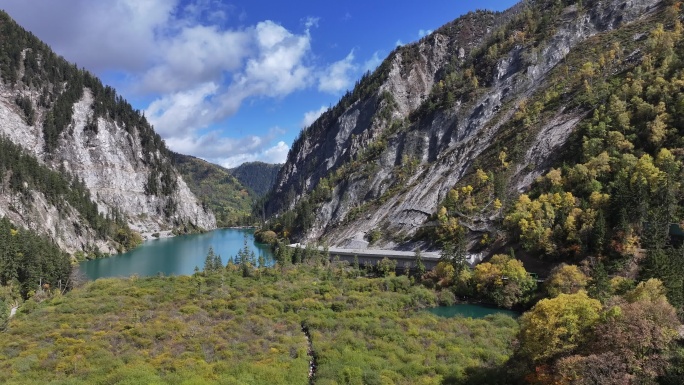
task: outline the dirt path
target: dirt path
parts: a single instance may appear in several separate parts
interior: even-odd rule
[[[304,333],[307,343],[307,354],[309,357],[309,371],[308,376],[310,385],[313,385],[317,366],[316,357],[313,347],[310,333],[308,327],[302,322],[302,332]]]

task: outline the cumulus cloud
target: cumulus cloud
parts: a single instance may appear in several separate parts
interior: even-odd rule
[[[301,123],[301,128],[305,128],[309,126],[319,118],[322,114],[328,110],[328,107],[322,106],[317,110],[314,110],[306,112],[303,119]]]
[[[252,153],[244,153],[224,158],[214,160],[214,163],[220,164],[222,167],[231,168],[236,167],[243,163],[247,162],[260,161],[268,163],[284,163],[287,157],[289,151],[289,147],[285,142],[281,141],[274,146],[260,152]]]
[[[179,65],[175,70],[171,64],[173,60],[167,61],[157,81],[169,87],[169,91],[180,89],[184,90],[165,95],[152,102],[146,111],[146,115],[152,124],[164,135],[174,135],[204,128],[236,113],[245,99],[252,97],[283,97],[310,84],[312,70],[305,63],[305,58],[310,49],[310,37],[308,31],[300,35],[294,34],[274,22],[268,21],[257,24],[254,28],[222,38],[236,41],[253,52],[249,55],[243,55],[247,62],[242,66],[227,61],[215,60],[214,63],[222,62],[211,69],[208,65],[212,60],[198,60],[196,64],[190,63],[180,64],[183,60],[178,60]],[[231,81],[221,87],[220,73],[234,66],[238,67]],[[177,88],[175,79],[179,73],[187,70],[188,75]],[[212,81],[198,85],[192,85],[203,80],[205,75]],[[196,45],[202,39],[190,39],[188,44]],[[234,47],[237,52],[235,56],[244,51]],[[218,44],[215,47],[218,52],[222,47]],[[188,51],[178,50],[179,54]]]
[[[277,127],[271,129],[265,134],[260,136],[254,135],[250,135],[239,138],[235,138],[223,136],[222,132],[218,130],[213,130],[201,135],[194,135],[178,136],[167,139],[167,144],[176,151],[187,154],[201,154],[201,158],[220,164],[228,158],[238,158],[242,156],[250,156],[256,159],[262,154],[270,155],[273,151],[268,152],[272,147],[271,143],[275,139],[283,134],[285,131]]]
[[[329,93],[338,93],[352,86],[358,70],[376,66],[377,54],[366,64],[355,64],[354,50],[341,60],[330,64],[322,63],[311,47],[311,31],[317,27],[320,19],[313,17],[303,19],[300,31],[290,30],[273,21],[267,20],[251,25],[241,25],[245,11],[222,0],[119,0],[101,1],[79,0],[42,1],[40,8],[28,1],[10,1],[2,6],[14,19],[43,39],[61,55],[94,72],[114,71],[126,80],[126,90],[150,102],[143,112],[172,150],[229,163],[242,158],[283,161],[289,147],[281,140],[282,130],[272,130],[265,134],[236,138],[223,123],[237,112],[247,100],[259,98],[282,98],[301,89],[312,88]],[[305,113],[303,124],[316,119],[325,109]]]
[[[347,90],[352,83],[352,76],[357,67],[354,63],[354,51],[352,50],[345,58],[330,65],[320,77],[318,89],[323,92],[336,93]]]

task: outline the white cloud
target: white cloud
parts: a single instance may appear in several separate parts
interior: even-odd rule
[[[268,163],[284,163],[287,157],[289,150],[289,146],[285,142],[280,141],[275,146],[268,149],[262,153],[261,160]]]
[[[277,149],[283,149],[279,144],[272,146],[273,140],[285,132],[281,129],[276,127],[270,130],[263,136],[249,135],[238,138],[234,138],[222,136],[222,132],[217,130],[211,131],[200,136],[193,135],[179,136],[171,138],[167,140],[167,145],[177,152],[195,155],[217,164],[222,164],[228,159],[255,159],[259,158],[268,159],[279,159],[279,153]]]
[[[219,159],[212,160],[213,162],[227,168],[233,168],[238,166],[243,163],[247,162],[260,161],[268,163],[284,163],[287,157],[289,151],[289,147],[285,142],[281,141],[276,144],[276,145],[261,152],[243,153]]]
[[[354,51],[352,50],[345,58],[330,65],[320,77],[318,89],[323,92],[336,93],[349,89],[352,83],[352,76],[357,67],[354,63]]]
[[[279,141],[282,131],[235,139],[227,138],[232,133],[216,131],[218,125],[237,112],[246,101],[258,98],[282,98],[299,90],[314,87],[323,92],[338,93],[352,86],[359,70],[373,68],[380,62],[377,53],[364,64],[356,64],[353,49],[345,58],[331,64],[323,62],[311,49],[311,33],[318,25],[320,19],[313,17],[303,19],[300,31],[289,30],[274,21],[266,20],[253,25],[240,25],[245,18],[245,11],[222,0],[119,0],[101,1],[79,0],[42,1],[40,8],[28,1],[7,1],[3,8],[22,25],[43,39],[61,55],[94,72],[114,71],[122,80],[126,92],[133,92],[143,100],[151,100],[144,113],[172,150],[210,159],[235,159],[246,158],[283,160],[288,148],[286,144]],[[326,108],[305,113],[302,124],[316,119]]]
[[[313,27],[318,27],[318,25],[320,18],[314,17],[308,17],[305,21],[304,25],[305,25],[307,31],[311,29]]]
[[[430,34],[434,31],[432,30],[428,30],[420,29],[418,32],[418,37],[421,38]]]
[[[229,93],[237,93],[238,97],[246,98],[252,96],[269,96],[274,97],[283,96],[309,85],[311,69],[304,64],[306,57],[310,50],[310,36],[308,31],[302,35],[293,34],[281,26],[271,21],[265,21],[258,24],[254,31],[254,39],[256,43],[258,54],[247,61],[244,71],[235,76],[233,83],[229,89]]]
[[[214,121],[218,112],[211,104],[211,99],[216,93],[219,88],[216,83],[209,83],[201,84],[192,89],[165,95],[152,102],[145,111],[146,117],[155,127],[161,136],[168,139],[178,137],[184,137],[198,128],[205,127]]]
[[[319,108],[321,109],[309,111],[304,114],[304,117],[301,123],[301,128],[305,128],[309,126],[319,118],[322,114],[328,110],[328,107],[322,106]]]
[[[380,53],[379,51],[375,51],[371,57],[363,64],[363,68],[364,72],[373,71],[382,63],[382,58],[380,57]]]
[[[173,92],[189,88],[198,83],[210,81],[221,82],[225,71],[234,71],[240,69],[245,58],[252,54],[251,44],[253,39],[248,31],[221,31],[217,27],[198,25],[184,28],[175,36],[159,42],[160,55],[156,64],[142,75],[140,90],[144,92]]]
[[[400,47],[398,46],[402,46],[405,44],[399,39],[395,42],[395,46]]]

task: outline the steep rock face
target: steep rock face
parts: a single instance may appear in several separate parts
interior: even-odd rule
[[[0,137],[9,140],[37,160],[41,167],[24,160],[23,166],[18,166],[15,159],[5,159],[5,172],[0,183],[0,215],[8,216],[14,224],[35,230],[50,237],[63,249],[70,252],[86,249],[112,252],[121,248],[131,234],[125,225],[149,237],[153,232],[190,231],[198,228],[211,229],[216,227],[214,215],[201,205],[174,168],[163,143],[144,118],[110,88],[85,71],[79,69],[57,56],[43,43],[17,25],[4,12],[0,12],[0,35],[8,42],[0,53]],[[51,193],[49,181],[35,178],[54,178],[60,185],[60,192]],[[82,198],[65,199],[64,194],[81,194]],[[31,179],[33,185],[23,181],[23,189],[17,181]],[[69,183],[77,183],[79,187],[69,188]],[[41,191],[31,190],[39,183]],[[98,206],[93,210],[91,200]]]
[[[216,226],[213,214],[205,212],[178,173],[175,176],[178,187],[171,195],[162,197],[145,193],[145,186],[150,171],[145,165],[139,138],[137,132],[130,134],[116,123],[100,117],[97,121],[97,129],[95,133],[84,130],[92,115],[93,97],[86,88],[83,98],[74,105],[74,114],[70,134],[65,133],[60,140],[59,147],[51,163],[58,168],[60,164],[83,179],[99,205],[103,213],[112,208],[117,208],[127,214],[134,229],[143,232],[156,232],[164,230],[181,223],[189,223],[205,229],[211,229]],[[165,218],[162,214],[170,200],[178,205],[173,215]],[[157,152],[154,156],[158,159],[161,155]]]
[[[534,47],[522,42],[498,57],[491,72],[480,78],[485,84],[469,97],[456,98],[446,106],[430,106],[426,101],[449,69],[464,63],[475,51],[487,49],[486,42],[495,30],[507,29],[506,23],[528,7],[524,2],[502,14],[480,14],[468,15],[440,29],[421,41],[393,52],[365,84],[363,79],[357,89],[372,81],[382,80],[380,86],[367,97],[358,99],[336,116],[332,110],[312,126],[295,145],[276,182],[275,201],[269,209],[275,213],[309,197],[322,177],[334,178],[331,197],[318,205],[313,223],[302,235],[303,240],[325,239],[331,246],[366,247],[368,235],[374,229],[386,230],[395,236],[381,247],[400,247],[403,240],[415,233],[437,209],[449,190],[462,178],[478,157],[497,140],[501,128],[513,115],[522,103],[545,86],[548,74],[574,49],[592,36],[649,16],[658,9],[659,0],[614,1],[592,2],[590,9],[578,9],[577,4],[563,8],[551,29],[554,33]],[[548,162],[565,142],[586,112],[560,109],[534,136],[523,160],[516,164],[512,187],[522,191],[548,167]],[[482,63],[475,63],[472,68],[461,68],[462,73],[477,72]],[[368,152],[379,148],[379,156],[366,156]]]
[[[13,101],[18,94],[38,98],[35,94],[2,86],[0,96],[0,133],[55,170],[62,168],[85,182],[101,212],[106,214],[116,210],[125,214],[131,228],[146,235],[156,232],[168,231],[179,225],[189,224],[205,229],[212,229],[216,226],[213,214],[202,208],[181,177],[175,173],[177,188],[171,195],[162,197],[145,193],[145,187],[151,170],[144,163],[140,139],[135,130],[133,136],[115,122],[101,117],[97,119],[97,130],[87,130],[86,126],[93,117],[93,97],[89,89],[84,89],[83,98],[73,105],[72,123],[60,136],[57,149],[48,154],[44,151],[43,131],[39,128],[46,111],[37,108],[36,124],[28,126]],[[97,244],[102,251],[113,251],[105,242],[96,240],[86,232],[79,237],[69,233],[76,218],[56,218],[49,213],[55,210],[45,204],[41,206],[39,198],[35,207],[26,207],[24,211],[33,215],[15,216],[13,222],[35,230],[51,235],[65,250],[73,252],[88,244]],[[164,208],[170,201],[178,205],[172,216],[164,215]]]

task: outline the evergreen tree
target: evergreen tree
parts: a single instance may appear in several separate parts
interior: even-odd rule
[[[205,274],[209,274],[213,272],[214,272],[214,265],[215,255],[212,247],[210,246],[209,250],[206,256],[203,271]]]

